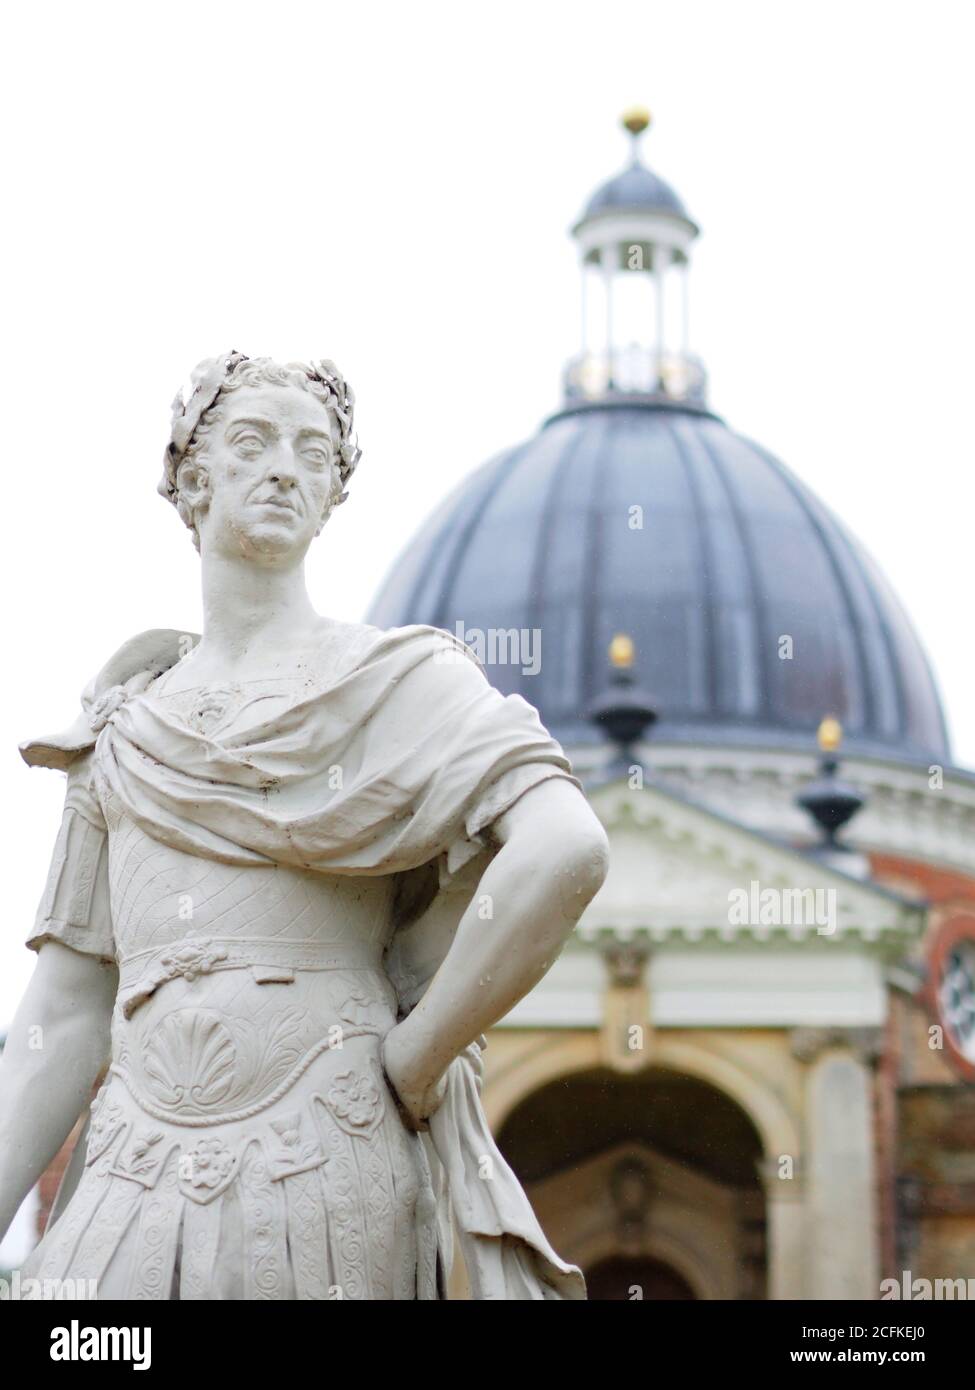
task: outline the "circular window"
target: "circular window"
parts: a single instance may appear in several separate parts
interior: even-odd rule
[[[968,1062],[975,1064],[975,938],[961,937],[948,946],[940,962],[940,970],[936,985],[939,1009],[944,1025],[957,1049]]]

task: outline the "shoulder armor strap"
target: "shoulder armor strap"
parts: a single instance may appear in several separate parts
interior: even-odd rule
[[[68,728],[56,734],[20,743],[21,756],[28,765],[67,770],[72,762],[94,745],[96,734],[91,725],[90,715],[95,702],[107,691],[142,675],[152,679],[171,667],[198,644],[200,635],[169,629],[151,629],[134,636],[119,648],[86,686],[81,697],[82,711]]]

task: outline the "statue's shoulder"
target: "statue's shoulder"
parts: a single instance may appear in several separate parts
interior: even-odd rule
[[[81,710],[71,725],[57,733],[27,740],[20,745],[21,755],[29,765],[67,770],[75,760],[92,747],[98,734],[100,708],[122,686],[130,693],[149,684],[189,654],[201,639],[197,633],[158,627],[135,634],[114,651],[81,692]],[[323,671],[346,673],[374,661],[385,660],[393,675],[426,663],[427,656],[439,665],[479,663],[471,649],[446,630],[421,623],[385,629],[370,624],[323,619],[321,637]]]
[[[113,687],[126,684],[141,674],[154,679],[173,666],[197,646],[201,635],[183,630],[155,628],[143,631],[130,638],[117,648],[89,682],[82,693],[82,704],[89,704]]]
[[[381,669],[391,684],[402,685],[404,692],[422,703],[431,700],[436,706],[443,700],[473,698],[490,687],[482,662],[470,647],[446,629],[426,624],[411,624],[385,629],[359,625],[357,664]]]
[[[426,624],[412,624],[384,629],[365,624],[346,624],[350,631],[350,641],[361,654],[378,655],[397,652],[405,652],[412,661],[431,655],[438,664],[450,665],[455,660],[465,666],[469,663],[480,669],[484,669],[478,657],[470,647],[446,629]]]
[[[59,733],[25,741],[20,746],[21,755],[28,764],[65,770],[95,742],[96,731],[92,726],[97,717],[98,704],[119,687],[130,687],[136,682],[147,684],[182,659],[200,641],[199,634],[173,629],[155,629],[144,630],[130,638],[117,648],[89,681],[81,693],[81,711],[72,724]]]

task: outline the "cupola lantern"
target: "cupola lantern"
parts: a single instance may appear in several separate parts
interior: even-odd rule
[[[582,285],[582,351],[566,365],[565,388],[567,403],[636,396],[657,402],[705,405],[705,375],[700,362],[689,353],[689,248],[699,232],[673,189],[642,163],[639,142],[651,123],[650,113],[641,107],[625,112],[621,123],[632,144],[629,166],[594,192],[572,233],[578,247]]]

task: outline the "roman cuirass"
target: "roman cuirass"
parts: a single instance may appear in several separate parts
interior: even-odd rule
[[[381,964],[389,921],[389,887],[381,880],[354,884],[277,866],[245,868],[200,860],[159,844],[115,814],[106,806],[110,830],[109,874],[120,982],[113,1024],[113,1067],[147,1114],[184,1124],[220,1123],[275,1104],[324,1050],[341,1052],[354,1037],[381,1038],[396,1021],[396,997]]]

